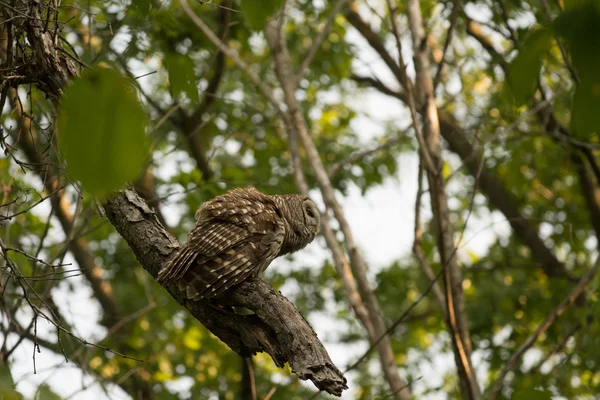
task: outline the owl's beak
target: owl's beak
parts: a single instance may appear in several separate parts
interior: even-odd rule
[[[319,225],[315,225],[313,228],[315,234],[317,234],[319,231]]]

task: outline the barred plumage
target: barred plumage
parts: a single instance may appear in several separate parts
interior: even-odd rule
[[[177,251],[160,271],[158,278],[159,282],[175,281],[179,289],[185,293],[188,299],[195,300],[220,296],[230,288],[250,277],[255,277],[262,273],[276,257],[294,252],[303,248],[313,240],[319,228],[320,216],[315,204],[306,196],[294,194],[286,195],[265,195],[254,188],[250,187],[245,189],[234,189],[203,204],[196,214],[196,223],[188,238],[188,242]]]

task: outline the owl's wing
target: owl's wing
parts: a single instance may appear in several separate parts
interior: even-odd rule
[[[285,229],[282,223],[273,221],[269,230],[259,232],[255,232],[236,245],[212,257],[197,258],[194,265],[185,272],[181,279],[177,281],[178,288],[186,293],[188,299],[195,300],[206,298],[218,297],[230,288],[242,282],[252,276],[256,277],[276,258],[280,251],[283,241]]]
[[[264,199],[254,199],[250,197],[239,197],[232,199],[227,196],[220,196],[200,208],[197,224],[190,234],[187,244],[181,247],[159,274],[159,281],[176,280],[180,290],[185,291],[188,298],[194,300],[219,296],[230,287],[246,279],[253,273],[257,277],[279,253],[285,234],[285,228],[276,208]]]
[[[181,278],[193,263],[197,261],[201,263],[217,255],[225,250],[230,249],[250,236],[250,232],[246,227],[233,224],[217,219],[210,219],[203,221],[199,221],[190,233],[188,237],[188,242],[177,251],[159,273],[157,281],[162,282]]]

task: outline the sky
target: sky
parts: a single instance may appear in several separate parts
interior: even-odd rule
[[[416,181],[418,161],[414,154],[400,155],[398,161],[399,167],[395,177],[387,179],[382,185],[370,190],[363,196],[358,188],[351,187],[346,197],[338,196],[369,269],[369,277],[398,258],[410,256],[413,239],[414,219],[414,204],[417,187]],[[39,383],[46,381],[62,397],[77,400],[95,398],[102,399],[107,397],[92,378],[84,376],[79,369],[65,362],[63,357],[44,350],[35,356],[38,374],[33,375],[32,350],[34,344],[25,342],[14,354],[13,375],[19,390],[27,396],[32,396]],[[368,148],[373,139],[384,133],[381,121],[396,120],[399,127],[406,127],[410,122],[410,115],[398,101],[372,91],[357,92],[356,98],[345,99],[360,112],[352,126]],[[71,319],[80,337],[90,340],[100,340],[106,331],[98,327],[99,307],[89,300],[90,290],[80,277],[71,279],[76,283],[81,283],[77,292],[58,291],[55,300]],[[457,256],[464,258],[469,251],[482,256],[492,241],[509,233],[508,225],[501,215],[494,213],[483,213],[481,218],[471,218]],[[316,313],[309,317],[309,321],[326,346],[334,362],[341,370],[362,354],[367,347],[367,343],[351,347],[339,343],[336,339],[344,326],[332,320],[328,313]],[[360,50],[360,60],[353,65],[355,72],[374,74],[382,81],[395,86],[393,79],[378,57],[355,31],[349,30],[348,37]],[[417,355],[409,352],[408,363],[418,365],[429,384],[442,383],[443,373],[454,367],[453,355],[441,353],[439,343],[434,343],[430,352],[436,355],[432,364],[418,360]],[[327,249],[320,247],[324,241],[320,240],[319,244],[310,246],[298,255],[316,268],[327,255]],[[175,172],[177,154],[173,153],[172,158],[163,160],[158,175],[167,177]],[[171,203],[162,207],[168,222],[177,222],[182,211]],[[140,75],[161,67],[155,60],[145,64],[138,63],[133,75]],[[486,371],[484,363],[480,362],[482,354],[474,354],[474,363],[481,377]],[[128,399],[127,395],[118,388],[111,388],[110,399]],[[350,400],[353,396],[352,379],[350,374],[350,390],[341,398]],[[426,399],[445,399],[443,394],[420,397]],[[406,44],[405,60],[410,60],[410,42]],[[293,284],[282,288],[283,295],[294,290]],[[423,216],[427,219],[431,215],[425,202]],[[186,381],[171,387],[180,389],[190,382]],[[40,326],[40,336],[51,328]],[[417,392],[423,388],[418,381],[413,388]],[[450,156],[448,161],[456,166],[459,162]],[[373,373],[378,373],[379,366],[374,362]],[[280,261],[276,260],[270,268],[277,268]],[[293,268],[282,263],[282,268]],[[124,34],[121,41],[126,42],[127,38]],[[320,201],[316,192],[314,200]],[[72,257],[66,260],[74,263]],[[313,388],[312,383],[304,383]],[[40,207],[42,213],[48,212]]]

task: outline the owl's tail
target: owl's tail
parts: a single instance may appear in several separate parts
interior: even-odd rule
[[[189,269],[190,265],[194,262],[198,254],[190,249],[187,245],[184,245],[172,255],[168,262],[161,268],[158,274],[157,281],[162,284],[166,282],[180,279],[185,273]]]
[[[207,258],[203,260],[196,259],[197,264],[186,273],[183,279],[177,280],[177,285],[180,290],[185,292],[188,299],[195,301],[203,298],[207,299],[221,296],[231,288],[237,285],[248,278],[256,269],[253,263],[242,245],[215,256]]]

